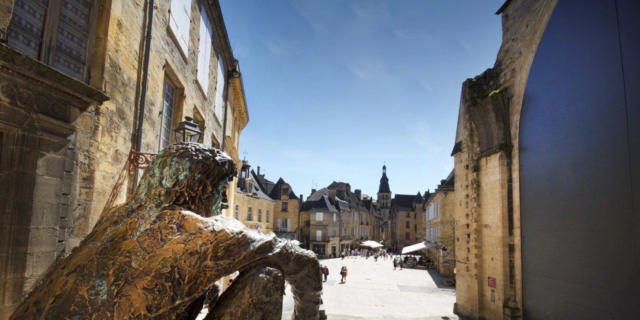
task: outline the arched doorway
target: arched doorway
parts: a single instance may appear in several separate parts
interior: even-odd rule
[[[581,2],[559,1],[536,53],[525,92],[520,125],[520,171],[522,238],[523,310],[526,319],[576,318],[585,319],[628,319],[638,315],[640,294],[640,240],[640,71],[640,24],[637,16],[640,11],[640,3],[633,0],[590,0]]]

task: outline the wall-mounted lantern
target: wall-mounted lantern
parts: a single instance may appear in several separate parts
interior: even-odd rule
[[[194,143],[198,142],[201,134],[201,131],[197,123],[190,117],[185,117],[185,120],[179,123],[174,131],[175,133],[175,143]]]

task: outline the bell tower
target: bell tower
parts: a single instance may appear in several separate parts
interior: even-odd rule
[[[386,174],[386,165],[383,165],[382,170],[382,176],[380,180],[379,189],[377,196],[377,200],[378,204],[382,211],[385,218],[388,217],[388,213],[391,203],[391,193],[388,181],[389,181]]]

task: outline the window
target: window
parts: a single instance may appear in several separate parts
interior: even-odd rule
[[[236,205],[235,208],[235,219],[239,219],[239,205]]]
[[[281,223],[280,227],[283,228],[288,228],[288,223],[289,219],[288,218],[286,219],[281,219]]]
[[[284,212],[288,211],[288,203],[287,201],[283,201],[282,204],[282,210],[280,210]]]
[[[405,236],[405,240],[410,240],[411,239],[410,234],[410,232],[406,232]]]
[[[316,212],[316,221],[322,221],[323,219],[323,212]]]
[[[322,230],[316,230],[316,240],[318,241],[322,241]]]
[[[188,55],[188,47],[190,27],[191,0],[171,0],[170,15],[169,25],[173,35],[177,41],[182,52],[185,57]]]
[[[252,221],[252,208],[250,207],[248,207],[247,218],[248,221]]]
[[[212,31],[210,21],[203,3],[200,9],[200,28],[197,64],[197,79],[206,96],[207,95],[209,83],[209,74],[212,43]]]
[[[333,215],[333,222],[337,222],[337,215],[335,212]]]
[[[162,118],[161,127],[160,138],[160,142],[159,151],[170,145],[173,129],[173,121],[175,106],[175,91],[176,91],[175,87],[168,78],[165,77],[164,85]]]
[[[269,215],[269,211],[267,209],[265,216],[265,222],[268,223],[269,223],[269,217],[270,219]]]
[[[410,212],[407,212],[406,217],[409,218],[410,218]]]
[[[417,224],[415,224],[414,227],[414,232],[417,232]]]
[[[406,227],[407,229],[410,228],[410,222],[408,221],[406,221]]]
[[[58,0],[15,0],[12,17],[7,30],[7,44],[11,47],[34,59],[38,60],[74,78],[84,81],[88,80],[88,71],[94,26],[97,19],[93,18],[96,13],[98,1]]]
[[[260,209],[258,209],[258,212],[257,221],[260,222],[262,221],[262,210]]]
[[[225,83],[224,74],[224,67],[221,56],[218,56],[217,61],[216,84],[216,88],[214,104],[214,112],[216,116],[221,124],[223,120],[223,102],[224,81]]]

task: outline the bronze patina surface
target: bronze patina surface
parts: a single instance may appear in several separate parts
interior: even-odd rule
[[[216,296],[214,282],[238,270],[241,275],[218,301],[210,304],[211,317],[228,319],[241,317],[265,319],[275,319],[280,310],[259,304],[282,300],[283,277],[291,284],[295,302],[294,319],[318,319],[320,299],[322,289],[320,268],[315,255],[273,235],[266,236],[247,228],[236,220],[218,215],[221,199],[220,193],[228,180],[237,173],[232,160],[220,151],[197,144],[178,144],[166,149],[156,157],[147,168],[131,200],[104,213],[91,232],[69,256],[59,259],[13,314],[12,319],[194,319],[208,292]],[[256,294],[272,294],[263,298],[253,297],[245,288],[254,288]],[[237,312],[240,306],[266,311]],[[231,296],[245,301],[229,301]],[[231,318],[225,314],[238,315]]]

